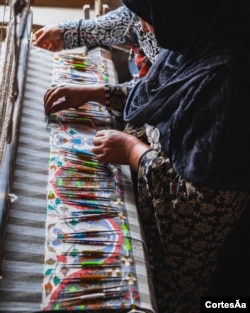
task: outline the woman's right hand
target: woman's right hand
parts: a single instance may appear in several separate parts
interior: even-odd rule
[[[92,152],[95,154],[98,161],[107,163],[123,164],[127,164],[131,166],[134,170],[138,170],[138,166],[140,158],[144,153],[150,149],[150,146],[145,144],[137,138],[132,135],[125,133],[125,132],[112,129],[105,129],[97,132],[93,140],[93,145]]]
[[[36,31],[33,35],[32,42],[33,45],[50,51],[55,52],[60,51],[64,49],[64,43],[61,32],[58,26],[59,25],[51,25],[49,26],[45,26]]]
[[[81,106],[85,103],[90,101],[94,101],[99,103],[103,105],[105,104],[105,91],[104,86],[100,84],[94,85],[64,85],[55,87],[48,89],[44,96],[44,106],[46,115],[57,112],[64,109],[73,108],[77,108]]]

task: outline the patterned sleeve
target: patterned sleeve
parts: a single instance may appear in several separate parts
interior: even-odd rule
[[[148,210],[147,207],[149,203],[153,203],[164,207],[166,199],[166,195],[163,195],[162,192],[168,183],[170,184],[171,180],[176,180],[176,175],[171,166],[169,160],[164,157],[156,150],[152,149],[143,154],[141,158],[139,163],[138,176],[138,188],[140,191],[140,201],[144,215],[148,214]]]
[[[71,49],[84,46],[91,47],[101,45],[110,46],[114,44],[120,44],[125,42],[126,38],[125,38],[127,29],[132,17],[130,11],[124,6],[119,7],[119,8],[99,17],[87,20],[82,19],[78,20],[72,20],[61,23],[59,23],[59,27],[61,31],[64,42],[64,49]]]
[[[106,84],[105,87],[105,97],[106,101],[105,105],[108,111],[113,115],[120,117],[122,117],[123,113],[123,110],[129,93],[134,86],[136,82],[136,80],[130,80],[132,81],[121,83],[123,84],[118,84],[113,86]]]
[[[148,197],[152,197],[153,202],[159,204],[163,199],[163,205],[165,200],[161,197],[162,193],[162,188],[161,183],[165,184],[172,179],[173,172],[170,163],[169,159],[161,147],[160,140],[160,133],[158,129],[151,125],[145,124],[145,130],[147,138],[148,143],[151,149],[144,153],[141,158],[139,162],[138,179],[138,186],[141,186],[142,190],[146,191],[146,194],[151,195]],[[141,198],[139,202],[143,203],[145,199]]]

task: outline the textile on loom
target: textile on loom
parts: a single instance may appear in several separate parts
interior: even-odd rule
[[[54,60],[54,75],[53,79],[55,83],[71,83],[78,84],[76,83],[85,84],[95,84],[105,82],[107,82],[108,78],[107,73],[107,60],[103,57],[101,61],[97,56],[86,57],[84,54],[79,55],[73,54],[59,54],[61,53],[55,55]]]
[[[130,172],[127,167],[110,164],[102,164],[98,163],[91,151],[93,138],[97,130],[113,127],[112,119],[106,109],[97,103],[85,103],[78,109],[70,109],[52,114],[50,128],[50,151],[47,196],[47,209],[42,310],[65,310],[88,311],[119,310],[126,312],[142,309],[146,312],[155,312],[150,280],[147,271],[146,251],[144,245],[131,186]],[[98,82],[93,80],[94,83],[110,80],[105,59],[95,64],[99,67],[96,72],[89,69],[73,69],[66,65],[67,57],[61,56],[55,58],[53,85],[63,83],[66,75],[59,75],[64,68],[71,83],[79,83],[79,79],[93,77],[97,78]]]

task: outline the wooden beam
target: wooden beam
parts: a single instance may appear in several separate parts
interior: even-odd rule
[[[81,8],[84,6],[82,5],[89,4],[93,9],[94,5],[94,0],[55,0],[32,0],[33,4],[31,4],[36,6],[61,7],[66,7],[77,8]]]

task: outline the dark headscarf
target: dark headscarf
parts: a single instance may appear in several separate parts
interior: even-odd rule
[[[124,114],[125,121],[141,126],[146,123],[156,126],[160,130],[162,147],[169,157],[176,172],[192,182],[219,188],[250,191],[250,77],[250,27],[249,0],[212,0],[208,1],[174,0],[170,1],[150,0],[145,1],[131,0],[122,0],[130,9],[140,16],[139,8],[142,4],[144,14],[148,10],[157,38],[162,46],[182,53],[183,57],[175,72],[169,71],[169,50],[163,50],[147,76],[136,85],[129,97]],[[136,10],[132,9],[136,2]]]
[[[135,1],[131,0],[127,0],[122,2],[134,13],[145,21],[152,25],[152,23],[151,8],[150,10],[151,5],[149,0],[141,0]]]
[[[249,30],[250,26],[250,0],[185,0],[123,0],[123,3],[131,10],[154,27],[156,37],[161,47],[192,57],[196,54],[204,54],[216,50],[231,48],[237,49],[244,38],[246,47],[250,47],[250,34]]]

